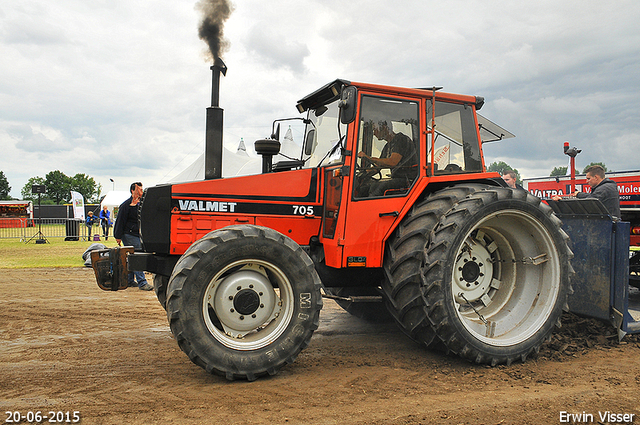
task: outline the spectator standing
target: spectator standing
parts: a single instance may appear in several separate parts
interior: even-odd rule
[[[101,219],[101,224],[103,231],[103,237],[105,237],[105,240],[108,240],[109,233],[109,229],[112,225],[112,222],[110,218],[110,212],[108,209],[107,205],[104,205],[99,215],[100,221]]]
[[[90,241],[93,233],[92,228],[94,223],[98,221],[97,217],[94,217],[93,212],[89,210],[87,217],[85,221],[85,225],[87,228],[87,240]]]
[[[572,196],[582,199],[587,198],[595,198],[601,201],[611,216],[618,220],[621,217],[619,192],[616,183],[605,176],[605,172],[603,167],[599,165],[593,165],[586,169],[586,179],[588,184],[591,188],[591,192],[581,192],[577,190]],[[557,195],[551,198],[556,201],[562,198]]]
[[[136,251],[142,251],[139,229],[138,215],[139,213],[139,202],[143,193],[142,183],[136,182],[130,185],[131,197],[120,205],[116,219],[113,233],[119,247],[124,242],[124,246],[133,246]],[[154,288],[147,282],[143,271],[136,271],[128,273],[128,282],[130,287],[136,286],[136,280],[137,285],[140,290],[150,291]]]
[[[517,174],[512,170],[506,170],[502,175],[503,180],[507,183],[508,186],[514,189],[520,189],[524,190],[524,189],[521,185],[517,184]]]

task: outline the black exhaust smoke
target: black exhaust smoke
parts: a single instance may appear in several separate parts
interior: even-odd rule
[[[204,175],[205,179],[216,179],[222,177],[223,126],[223,111],[219,106],[219,96],[220,74],[226,75],[227,68],[220,56],[221,52],[229,45],[223,38],[223,24],[232,12],[232,6],[228,0],[201,0],[195,6],[203,12],[203,18],[200,24],[199,31],[200,38],[207,43],[209,49],[208,54],[213,61],[212,74],[211,106],[207,108],[206,121],[205,150],[205,166]]]
[[[202,12],[203,17],[199,27],[199,37],[208,44],[210,57],[206,59],[216,61],[228,46],[228,42],[223,38],[223,29],[224,23],[229,17],[233,9],[229,1],[225,0],[201,0],[196,4],[196,8]]]

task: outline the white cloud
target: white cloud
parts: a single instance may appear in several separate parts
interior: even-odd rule
[[[221,83],[220,106],[225,109],[225,144],[233,149],[242,137],[250,151],[254,140],[270,135],[272,119],[297,115],[294,102],[335,78],[413,87],[439,85],[447,91],[485,96],[484,115],[516,134],[517,139],[485,145],[486,162],[504,160],[529,178],[549,173],[553,167],[566,164],[561,145],[566,139],[583,150],[577,162],[602,161],[615,170],[638,168],[633,154],[640,143],[640,128],[635,101],[640,93],[637,77],[640,73],[639,2],[624,0],[605,6],[595,0],[541,1],[534,2],[409,0],[404,2],[315,0],[308,1],[274,0],[267,2],[238,0],[223,32],[230,45],[223,57],[229,69]],[[205,111],[210,99],[211,75],[197,31],[200,17],[193,0],[172,2],[101,0],[91,2],[23,0],[0,5],[0,145],[4,150],[0,166],[17,196],[28,178],[58,169],[69,175],[85,173],[110,190],[112,177],[120,190],[138,179],[151,186],[176,175],[203,151]]]
[[[18,125],[7,128],[7,133],[16,141],[14,146],[28,155],[32,153],[39,154],[44,154],[52,152],[65,151],[69,151],[73,149],[73,141],[65,137],[58,131],[51,129],[39,130],[35,130],[31,127],[27,125]]]
[[[297,73],[303,73],[305,69],[303,61],[311,53],[305,44],[295,40],[287,39],[286,35],[281,33],[276,32],[263,22],[259,22],[250,29],[246,42],[250,47],[249,52],[256,55],[259,59],[264,61],[273,68],[286,67]]]

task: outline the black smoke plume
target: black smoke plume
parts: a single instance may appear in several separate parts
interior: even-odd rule
[[[200,10],[203,14],[202,20],[199,27],[199,37],[208,44],[210,56],[213,62],[225,51],[229,44],[224,38],[223,29],[224,23],[229,17],[234,8],[229,0],[200,0],[196,5],[196,9]]]

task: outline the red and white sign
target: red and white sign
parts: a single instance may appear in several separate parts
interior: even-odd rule
[[[620,204],[621,210],[633,210],[640,211],[640,171],[630,171],[628,172],[616,172],[606,173],[606,177],[616,182],[620,195]],[[571,192],[571,181],[570,176],[560,176],[558,177],[547,177],[528,179],[523,179],[523,187],[536,196],[543,199],[549,199],[556,194],[562,196]],[[575,181],[576,190],[584,192],[590,192],[591,188],[586,181],[585,175],[577,175]]]
[[[628,172],[613,172],[604,174],[610,179],[616,182],[620,196],[620,204],[622,220],[631,222],[630,245],[640,246],[640,197],[640,171],[630,171]],[[562,196],[571,192],[571,180],[570,176],[562,176],[560,177],[547,177],[528,179],[523,179],[523,187],[536,196],[543,199],[549,199],[556,194]],[[591,188],[586,181],[585,175],[578,175],[575,179],[575,189],[584,192],[590,192]]]

